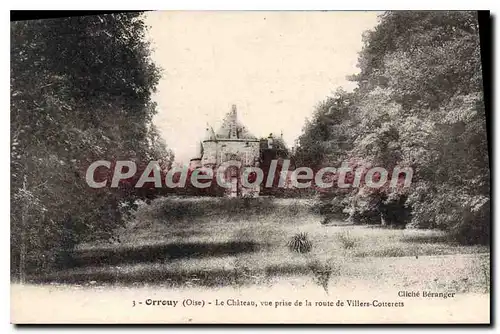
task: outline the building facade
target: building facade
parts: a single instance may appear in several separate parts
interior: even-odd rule
[[[194,169],[202,167],[216,169],[224,163],[231,161],[235,166],[228,168],[225,176],[226,182],[230,182],[232,186],[226,191],[226,195],[231,197],[250,196],[258,196],[261,187],[246,188],[241,183],[241,174],[244,168],[242,167],[259,167],[260,161],[260,140],[246,129],[238,120],[236,106],[233,105],[231,111],[226,115],[220,128],[215,132],[211,126],[207,125],[206,132],[204,140],[200,144],[197,156],[190,160],[190,169]]]
[[[224,163],[231,161],[232,166],[226,170],[225,181],[230,183],[231,187],[223,190],[224,195],[231,197],[243,197],[248,196],[255,197],[262,193],[266,194],[267,189],[263,189],[261,186],[245,187],[241,181],[244,176],[242,174],[246,167],[259,167],[264,173],[264,184],[266,179],[270,164],[273,159],[289,159],[289,153],[284,143],[282,136],[276,137],[271,134],[266,138],[259,139],[248,130],[238,119],[236,106],[234,104],[231,110],[225,117],[221,126],[218,131],[214,131],[211,126],[207,125],[204,141],[200,142],[198,151],[195,157],[190,160],[190,170],[201,168],[211,168],[214,172]]]

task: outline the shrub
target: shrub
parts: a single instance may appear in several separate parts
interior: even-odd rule
[[[349,231],[343,231],[345,232],[338,233],[337,238],[340,242],[343,248],[346,249],[351,249],[355,247],[357,243],[357,239],[352,236]]]
[[[308,253],[311,251],[312,247],[312,243],[309,239],[307,233],[298,233],[291,238],[288,243],[288,247],[290,251],[300,253]]]
[[[356,224],[380,224],[381,222],[380,212],[378,208],[380,204],[380,199],[375,197],[362,198],[354,197],[350,199],[349,205],[345,210],[349,217],[349,222]]]
[[[334,272],[333,268],[331,264],[327,262],[323,263],[318,260],[314,260],[309,263],[308,266],[312,273],[316,284],[320,285],[325,291],[328,295],[328,285],[331,277]],[[338,270],[336,272],[338,275]]]
[[[442,193],[438,194],[429,193],[419,196],[414,195],[411,199],[413,202],[412,225],[419,228],[436,228],[448,232],[451,239],[463,244],[489,244],[491,234],[490,227],[491,223],[490,214],[490,200],[488,196],[479,195],[475,196],[455,194],[446,188]]]
[[[393,227],[401,228],[405,228],[407,224],[411,221],[411,209],[405,205],[407,200],[407,196],[402,195],[400,196],[383,196],[382,201],[379,206],[381,217],[386,225]]]
[[[489,244],[491,232],[490,227],[491,223],[490,216],[490,202],[489,198],[478,204],[466,206],[465,213],[462,214],[461,219],[457,219],[457,223],[451,228],[451,234],[457,241],[463,244]]]

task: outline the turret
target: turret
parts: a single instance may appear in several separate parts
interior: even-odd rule
[[[273,147],[274,139],[272,133],[270,133],[267,140],[268,144],[268,149],[272,149]]]
[[[197,144],[197,147],[195,155],[196,158],[200,158],[201,159],[203,155],[203,146],[201,142],[200,142],[198,146]]]
[[[206,127],[205,136],[204,140],[215,140],[215,134],[213,128],[207,123]]]
[[[230,130],[229,137],[230,139],[234,139],[238,138],[237,119],[237,112],[236,105],[233,104],[232,107],[230,115]]]

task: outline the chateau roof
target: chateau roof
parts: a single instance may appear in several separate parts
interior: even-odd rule
[[[236,105],[233,105],[231,110],[225,117],[221,126],[218,131],[213,134],[212,137],[215,136],[215,138],[210,138],[210,139],[243,140],[257,140],[257,137],[250,133],[247,128],[240,123],[237,117]]]

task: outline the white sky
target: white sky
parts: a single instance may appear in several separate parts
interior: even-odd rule
[[[354,84],[346,80],[346,76],[357,72],[357,54],[362,48],[362,33],[374,27],[377,21],[377,12],[305,12],[298,11],[282,12],[228,12],[194,12],[158,11],[146,13],[146,22],[150,27],[149,37],[154,51],[152,58],[163,70],[157,93],[154,97],[159,111],[154,120],[169,148],[174,151],[177,162],[188,163],[204,135],[207,122],[217,131],[223,117],[230,110],[232,103],[237,105],[239,118],[255,136],[267,136],[271,133],[279,135],[281,130],[288,145],[293,146],[294,141],[301,133],[306,118],[311,116],[315,105],[340,87],[350,91]]]

